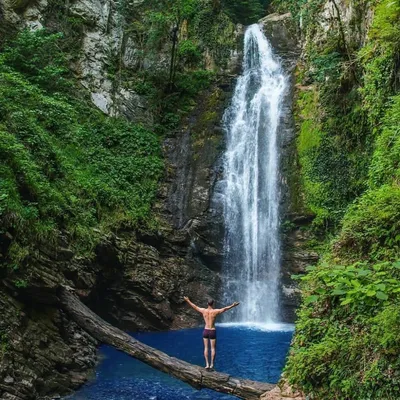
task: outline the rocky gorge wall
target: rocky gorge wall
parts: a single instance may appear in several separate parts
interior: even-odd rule
[[[178,127],[167,133],[163,142],[163,152],[166,164],[165,173],[154,208],[159,220],[158,230],[150,232],[122,231],[104,236],[96,247],[94,257],[81,256],[75,253],[66,239],[60,235],[57,246],[42,243],[30,258],[32,274],[27,288],[17,288],[3,276],[0,285],[0,399],[14,400],[55,397],[79,386],[87,379],[96,362],[96,342],[78,327],[58,308],[57,289],[61,284],[73,287],[82,300],[105,319],[127,331],[173,329],[195,325],[199,321],[182,300],[187,293],[196,302],[201,304],[208,297],[218,298],[221,277],[220,270],[223,253],[223,225],[221,204],[214,195],[215,183],[223,176],[220,157],[224,147],[224,133],[221,122],[223,112],[229,102],[240,60],[240,26],[234,38],[237,46],[231,50],[230,63],[225,71],[218,70],[218,79],[196,99],[196,103]],[[76,54],[71,59],[71,68],[82,86],[88,90],[93,104],[109,116],[118,116],[150,126],[154,123],[154,114],[147,99],[128,84],[112,77],[116,59],[125,68],[134,70],[139,62],[149,67],[168,64],[168,51],[161,51],[155,56],[142,59],[136,37],[123,29],[123,18],[117,2],[107,0],[91,1],[76,0],[67,3],[69,21],[75,23]],[[290,221],[290,229],[286,231],[282,280],[283,318],[288,321],[293,321],[297,297],[290,274],[304,270],[304,266],[315,260],[318,256],[303,249],[307,237],[302,228],[311,218],[295,201],[301,194],[296,192],[295,136],[291,114],[293,92],[287,95],[287,109],[283,123],[282,147],[284,151],[282,181],[284,220]],[[43,27],[57,28],[63,20],[58,3],[44,0],[35,2],[3,0],[0,4],[1,30],[37,29]],[[298,54],[298,47],[289,16],[274,15],[262,20],[269,38],[283,60],[288,74],[292,75]],[[134,1],[139,13],[143,1]],[[213,66],[215,61],[209,58],[208,65]]]
[[[157,231],[145,232],[124,231],[104,236],[95,249],[94,257],[81,256],[73,251],[67,239],[60,235],[55,244],[41,243],[29,258],[31,272],[27,286],[18,288],[2,274],[0,284],[0,399],[15,399],[57,398],[86,381],[97,361],[96,341],[74,324],[58,307],[57,290],[60,285],[71,286],[84,302],[105,319],[127,331],[173,329],[197,325],[199,321],[197,315],[189,310],[182,297],[187,294],[197,303],[204,303],[207,297],[218,297],[219,278],[216,266],[220,256],[218,248],[213,242],[221,238],[217,232],[213,240],[208,231],[212,212],[210,207],[212,186],[217,172],[214,167],[223,133],[219,122],[231,91],[231,78],[222,76],[220,80],[202,94],[179,128],[172,130],[165,139],[163,149],[166,165],[165,179],[161,184],[155,209],[159,222]],[[110,69],[116,56],[120,58],[125,68],[135,68],[138,49],[134,39],[123,30],[122,17],[116,1],[75,1],[67,4],[69,20],[80,22],[76,28],[77,53],[71,60],[71,67],[76,77],[89,92],[94,105],[110,116],[119,116],[151,127],[154,119],[153,112],[146,100],[127,85],[112,78]],[[60,23],[58,2],[32,2],[3,1],[0,5],[1,30],[39,29],[43,27],[58,28]],[[166,64],[169,53],[161,51],[156,58],[141,60],[145,64]],[[5,249],[14,238],[8,234],[2,240]],[[143,2],[137,1],[134,6],[140,7]]]

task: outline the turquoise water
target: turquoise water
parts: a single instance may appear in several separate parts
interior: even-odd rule
[[[198,391],[185,384],[142,363],[108,346],[102,346],[100,349],[102,360],[97,369],[95,379],[87,384],[72,396],[67,397],[68,400],[202,400],[214,400],[232,399],[233,397],[207,390]],[[288,325],[265,327],[255,327],[231,325],[217,326],[218,337],[217,348],[216,369],[234,376],[273,383],[278,381],[284,364],[292,336],[292,327]],[[132,335],[139,340],[170,355],[197,365],[204,365],[202,333],[201,328],[176,331],[149,333],[139,333]]]

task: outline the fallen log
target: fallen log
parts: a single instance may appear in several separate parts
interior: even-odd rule
[[[216,372],[209,372],[200,366],[196,366],[166,354],[140,342],[124,332],[106,322],[94,313],[80,301],[70,288],[61,287],[59,291],[59,297],[61,306],[78,325],[98,340],[103,343],[110,345],[123,352],[143,362],[188,384],[197,389],[207,388],[232,395],[242,399],[259,399],[261,395],[275,387],[273,384],[258,382],[240,378],[236,378],[224,373]]]

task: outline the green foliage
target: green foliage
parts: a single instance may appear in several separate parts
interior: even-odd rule
[[[15,287],[20,289],[21,288],[26,288],[28,286],[28,282],[26,280],[20,279],[18,279],[14,281],[14,283]]]
[[[316,224],[322,224],[328,218],[328,212],[324,209],[324,204],[328,199],[327,189],[323,182],[312,179],[315,163],[315,158],[318,153],[322,138],[324,134],[321,130],[321,124],[316,122],[316,114],[318,111],[318,99],[317,92],[313,91],[300,93],[297,103],[299,110],[299,120],[298,120],[300,131],[297,146],[302,174],[303,186],[306,198],[307,207],[316,215]]]
[[[235,22],[247,25],[254,23],[263,16],[263,7],[260,0],[223,0],[222,3],[228,14]]]
[[[297,385],[315,398],[332,399],[398,399],[400,394],[399,351],[398,347],[400,316],[399,307],[400,299],[400,262],[387,262],[373,265],[358,263],[348,266],[322,265],[310,271],[302,280],[304,300],[296,327],[296,334],[286,371],[289,381]]]
[[[291,383],[303,389],[313,399],[359,399],[394,400],[400,398],[400,353],[398,344],[400,317],[400,262],[400,202],[399,176],[400,154],[399,129],[400,111],[398,61],[400,37],[400,5],[398,1],[380,0],[373,2],[374,16],[365,44],[359,49],[349,34],[344,47],[339,23],[332,25],[329,33],[323,33],[318,20],[324,1],[287,0],[296,17],[302,20],[302,32],[308,43],[298,75],[302,90],[296,100],[296,120],[299,131],[297,146],[306,205],[316,216],[313,227],[333,227],[320,238],[327,241],[332,234],[338,235],[321,255],[325,262],[316,267],[308,268],[308,275],[302,279],[303,302],[298,314],[295,337],[285,372]],[[355,13],[363,14],[364,2],[353,1],[351,6]]]
[[[199,92],[209,87],[211,83],[214,79],[214,73],[210,71],[200,70],[194,70],[190,74],[186,73],[178,74],[177,79],[176,86],[182,95],[187,95],[191,97],[195,97]]]
[[[333,97],[314,89],[300,93],[297,102],[297,122],[300,130],[297,145],[307,208],[314,213],[316,217],[313,224],[316,229],[338,224],[348,205],[365,187],[365,177],[366,173],[364,151],[355,138],[360,137],[357,131],[360,118],[357,114],[358,110],[353,110],[342,117],[343,109],[339,110],[332,109],[329,102],[333,101]],[[351,105],[342,104],[342,106],[351,109]]]
[[[363,82],[363,86],[360,90],[363,96],[364,107],[367,109],[371,126],[373,130],[379,129],[379,125],[377,123],[382,115],[386,102],[393,91],[397,66],[397,57],[399,49],[400,37],[400,6],[397,1],[383,0],[376,5],[373,23],[368,35],[369,42],[359,52],[358,56],[364,68]]]
[[[217,67],[226,68],[231,56],[231,52],[236,46],[235,26],[229,16],[222,10],[217,11],[211,7],[205,7],[198,10],[194,17],[190,28],[193,35],[199,40],[203,51],[207,50],[211,56],[212,56]]]
[[[399,161],[400,153],[400,127],[399,123],[400,119],[400,97],[399,95],[392,98],[390,107],[387,109],[383,119],[382,130],[376,141],[373,155],[369,171],[369,184],[371,188],[376,188],[383,184],[388,183],[398,184],[400,181],[400,165]]]
[[[199,49],[199,48],[193,41],[189,40],[184,40],[179,43],[178,50],[178,55],[180,62],[184,62],[184,65],[192,66],[196,66],[202,59],[202,55]]]
[[[343,62],[342,55],[335,50],[328,49],[322,54],[311,54],[310,61],[312,68],[309,73],[309,77],[318,83],[326,83],[327,78],[336,84],[341,79],[341,63]]]
[[[152,92],[158,93],[158,97],[154,97],[150,100],[161,111],[159,115],[157,133],[162,134],[170,132],[176,129],[181,121],[182,117],[186,116],[196,105],[195,99],[201,92],[209,87],[215,79],[215,74],[209,70],[194,70],[176,73],[174,88],[171,93],[165,92]],[[147,82],[153,82],[153,88],[159,87],[167,80],[166,76],[159,82],[160,75],[147,77]]]
[[[66,72],[62,65],[62,54],[58,54],[56,44],[59,37],[55,35],[46,36],[44,32],[23,32],[13,45],[4,51],[0,64],[0,154],[2,161],[0,168],[0,219],[3,232],[9,230],[16,239],[8,251],[9,265],[18,265],[23,263],[30,249],[39,241],[56,240],[58,230],[66,230],[78,250],[91,250],[99,233],[103,230],[146,223],[149,219],[151,205],[162,169],[159,140],[153,133],[142,127],[118,119],[106,117],[93,107],[69,94],[73,81],[65,78],[65,85],[50,84],[44,77],[62,81]],[[52,44],[52,58],[43,60],[30,56],[32,43],[38,44],[37,53],[41,54]],[[55,68],[47,68],[54,60],[58,60]]]
[[[350,266],[326,265],[323,264],[318,267],[308,268],[308,274],[300,279],[307,284],[304,291],[309,293],[304,300],[306,305],[316,302],[322,302],[326,307],[330,307],[334,304],[349,305],[350,311],[360,313],[369,313],[371,309],[381,305],[377,300],[385,301],[400,293],[400,280],[394,278],[400,276],[400,262],[391,263],[385,262],[370,266],[359,262]]]
[[[5,71],[6,67],[11,68],[10,72],[15,71],[19,72],[33,83],[40,85],[42,89],[51,90],[67,90],[71,83],[66,78],[69,72],[67,67],[65,54],[59,49],[58,44],[63,35],[59,34],[48,34],[44,30],[40,30],[33,34],[26,29],[19,34],[10,46],[6,47],[0,56],[0,63]]]
[[[272,0],[271,4],[274,10],[277,10],[282,13],[290,11],[294,17],[299,21],[301,20],[302,26],[304,30],[312,28],[309,26],[315,25],[316,17],[323,7],[326,1],[322,0]]]
[[[346,259],[373,259],[377,260],[394,259],[400,257],[400,189],[397,185],[393,186],[384,185],[378,189],[370,190],[357,201],[349,210],[346,214],[343,220],[343,227],[335,245],[337,254]]]

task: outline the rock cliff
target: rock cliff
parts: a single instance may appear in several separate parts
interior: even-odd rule
[[[240,26],[234,36],[235,45],[230,54],[231,61],[224,71],[215,67],[215,60],[207,53],[207,66],[215,68],[220,75],[216,81],[196,99],[196,103],[183,119],[179,127],[168,132],[163,143],[164,157],[166,161],[165,176],[154,208],[159,220],[158,228],[151,232],[122,231],[104,236],[96,248],[94,258],[76,255],[61,232],[56,245],[43,242],[29,258],[32,273],[27,288],[16,288],[2,273],[0,287],[0,399],[15,400],[54,397],[77,387],[86,380],[96,362],[96,342],[66,317],[57,305],[57,289],[60,284],[70,285],[93,310],[110,322],[126,330],[173,329],[198,324],[198,318],[183,304],[182,297],[187,293],[199,304],[208,296],[218,298],[223,239],[223,225],[220,199],[213,189],[222,175],[220,156],[224,146],[221,118],[230,96],[239,58]],[[76,78],[89,91],[92,103],[109,116],[118,116],[150,126],[154,124],[154,114],[145,96],[140,95],[127,81],[115,79],[115,68],[136,69],[139,63],[145,69],[168,64],[168,50],[162,49],[156,54],[143,58],[140,47],[140,37],[132,30],[124,29],[124,17],[119,2],[108,0],[89,1],[79,0],[64,2],[53,0],[3,0],[0,4],[1,33],[13,30],[47,28],[68,30],[75,53],[71,55],[70,64]],[[293,311],[296,301],[290,275],[317,257],[302,250],[303,236],[301,226],[309,219],[292,206],[297,195],[290,181],[296,167],[293,121],[291,117],[292,93],[288,93],[281,147],[287,156],[283,157],[282,176],[283,206],[286,217],[292,224],[288,234],[284,261],[282,294],[286,320],[293,320]],[[268,35],[291,75],[299,53],[293,28],[288,16],[273,15],[263,20]],[[140,19],[143,0],[131,3]],[[0,244],[6,247],[11,238],[2,236]]]
[[[88,377],[96,362],[96,341],[69,320],[58,307],[57,288],[61,284],[73,287],[83,300],[100,315],[112,323],[128,331],[172,329],[197,325],[200,320],[183,302],[183,296],[188,295],[200,305],[208,297],[217,297],[219,284],[218,266],[221,253],[219,225],[210,225],[214,212],[211,203],[212,186],[219,172],[215,166],[223,136],[220,122],[231,88],[230,78],[222,77],[202,94],[179,128],[168,133],[163,145],[166,166],[165,179],[161,185],[155,210],[159,220],[158,229],[151,232],[122,231],[104,236],[96,248],[94,258],[77,255],[61,233],[55,245],[43,242],[29,258],[31,273],[27,287],[18,288],[1,272],[0,293],[0,398],[13,400],[56,397],[80,386]],[[47,28],[54,30],[74,30],[68,33],[75,42],[76,54],[71,55],[70,64],[76,78],[89,91],[92,102],[107,115],[123,117],[149,126],[153,125],[154,115],[145,97],[138,94],[127,83],[116,80],[111,73],[117,57],[126,68],[134,70],[139,62],[137,36],[125,28],[119,2],[109,1],[80,1],[62,2],[41,0],[37,2],[4,0],[0,5],[1,31]],[[168,50],[139,60],[147,68],[167,64]],[[9,234],[1,237],[1,246],[5,252],[12,238]],[[140,17],[142,1],[135,1],[133,5]],[[208,63],[214,63],[208,54]]]

